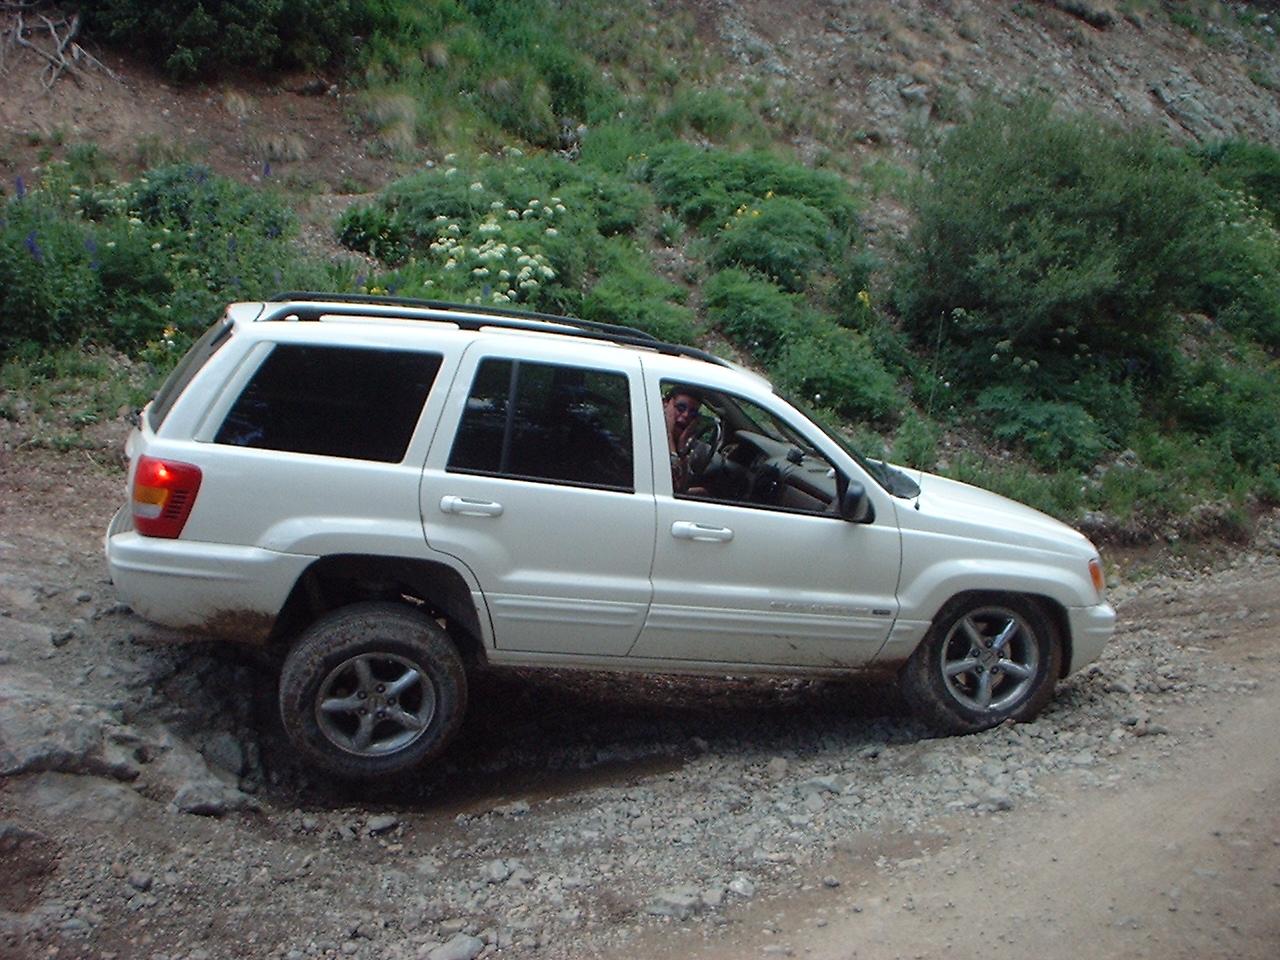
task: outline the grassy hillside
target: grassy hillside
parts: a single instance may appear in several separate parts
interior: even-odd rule
[[[646,328],[667,339],[704,344],[765,369],[780,387],[841,424],[866,451],[984,484],[1113,537],[1239,532],[1251,508],[1280,500],[1280,233],[1280,153],[1245,140],[1178,147],[1155,130],[1121,128],[1033,97],[956,107],[952,124],[920,129],[918,173],[882,161],[850,176],[845,133],[772,103],[770,87],[716,84],[724,68],[694,40],[694,23],[610,0],[529,3],[252,0],[203,5],[201,22],[151,16],[162,5],[136,0],[87,4],[89,28],[105,39],[144,31],[161,67],[177,79],[201,71],[324,66],[347,77],[352,124],[369,147],[417,170],[342,213],[332,233],[349,255],[318,257],[296,242],[298,192],[234,183],[197,164],[168,164],[122,182],[93,143],[67,144],[34,181],[8,183],[0,217],[0,417],[22,424],[27,443],[87,443],[85,427],[140,399],[225,303],[297,286],[394,293],[549,310]],[[910,212],[910,236],[873,257],[860,234],[865,205],[886,191]],[[778,143],[799,124],[827,145],[817,169]]]

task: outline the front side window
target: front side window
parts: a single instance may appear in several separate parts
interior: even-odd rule
[[[439,354],[393,350],[290,345],[277,345],[259,367],[220,427],[214,442],[231,445],[382,462],[398,462],[403,458],[443,358]]]
[[[799,431],[769,411],[745,398],[695,384],[665,381],[661,385],[662,406],[671,461],[672,491],[675,498],[707,500],[740,506],[834,515],[842,479],[832,463]]]
[[[449,472],[481,474],[626,491],[634,491],[634,475],[629,384],[626,374],[544,363],[486,358],[479,365],[448,461]]]

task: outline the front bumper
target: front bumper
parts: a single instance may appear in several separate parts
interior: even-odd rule
[[[1114,635],[1116,616],[1114,608],[1107,603],[1092,606],[1067,608],[1072,648],[1072,657],[1068,672],[1075,672],[1098,657],[1106,643]]]

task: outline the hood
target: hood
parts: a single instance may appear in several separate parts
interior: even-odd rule
[[[1058,554],[1090,558],[1098,552],[1085,536],[1067,525],[1031,507],[975,486],[926,473],[917,476],[922,493],[909,505],[899,505],[900,523],[906,527],[1039,549]]]

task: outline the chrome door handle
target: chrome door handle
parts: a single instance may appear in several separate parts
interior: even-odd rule
[[[672,536],[678,539],[682,539],[709,542],[727,542],[733,539],[734,534],[731,529],[692,522],[682,521],[677,521],[672,524],[671,530]]]
[[[502,515],[504,509],[501,503],[451,495],[445,495],[440,502],[440,510],[445,513],[467,516],[477,516],[496,517]]]

